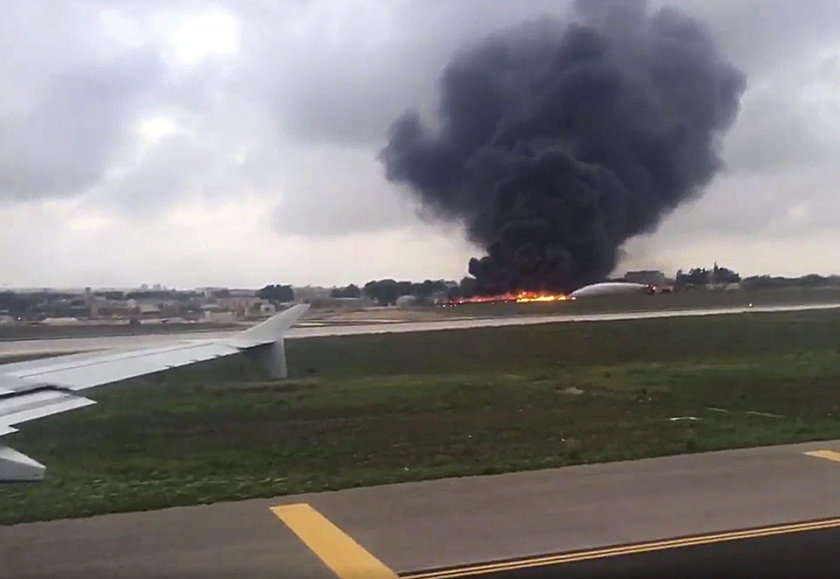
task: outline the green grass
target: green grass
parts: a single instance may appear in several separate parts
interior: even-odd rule
[[[744,307],[751,303],[756,306],[840,303],[840,288],[787,288],[783,289],[761,289],[730,291],[694,290],[655,295],[637,294],[606,296],[584,298],[571,302],[519,304],[467,304],[455,307],[439,308],[441,312],[449,316],[462,317],[489,317],[501,315],[527,315],[570,314],[673,309],[690,309],[708,307]]]
[[[271,381],[244,360],[228,360],[203,368],[176,371],[96,393],[97,406],[33,423],[4,441],[50,466],[45,483],[0,487],[0,524],[293,493],[450,476],[482,474],[699,451],[840,437],[840,312],[826,311],[597,323],[561,324],[455,331],[292,340],[288,344],[291,380]],[[697,422],[669,421],[669,417],[698,416]]]

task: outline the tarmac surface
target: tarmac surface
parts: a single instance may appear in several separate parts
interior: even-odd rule
[[[400,484],[303,495],[0,527],[0,578],[166,578],[273,577],[319,579],[361,579],[487,577],[497,579],[549,577],[795,577],[840,577],[836,547],[840,538],[840,440],[678,456],[508,474]]]
[[[574,579],[595,578],[628,579],[632,578],[681,579],[740,578],[781,579],[815,577],[828,579],[840,577],[840,559],[836,550],[840,540],[840,529],[832,528],[709,544],[574,562],[544,565],[469,575],[474,578],[499,579]]]
[[[840,309],[840,304],[806,304],[799,305],[757,306],[753,308],[714,308],[583,314],[530,315],[484,318],[460,318],[429,322],[396,322],[350,325],[293,327],[286,335],[287,339],[314,337],[429,331],[553,323],[592,322],[716,315],[730,315],[746,313]],[[44,353],[79,352],[107,349],[146,348],[188,341],[211,341],[231,337],[236,331],[215,332],[157,334],[99,337],[33,339],[0,341],[0,355],[6,356]]]

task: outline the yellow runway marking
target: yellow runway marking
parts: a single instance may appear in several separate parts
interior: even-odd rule
[[[820,458],[837,462],[840,462],[840,452],[833,451],[829,450],[818,450],[814,451],[805,452],[806,455],[818,458]]]
[[[520,560],[476,565],[468,567],[403,575],[404,579],[451,579],[485,574],[493,572],[510,571],[557,564],[577,562],[602,558],[658,551],[676,548],[784,534],[840,527],[840,518],[823,521],[786,525],[741,531],[714,534],[616,547]]]
[[[291,504],[271,508],[272,512],[284,523],[341,579],[398,579],[398,575],[373,556],[348,535],[308,504]]]

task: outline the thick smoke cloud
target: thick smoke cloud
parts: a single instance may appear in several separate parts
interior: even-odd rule
[[[614,268],[619,248],[628,238],[654,229],[663,215],[701,190],[721,167],[717,142],[736,117],[745,76],[722,58],[699,23],[668,8],[649,15],[643,2],[581,1],[571,24],[547,18],[503,31],[458,54],[443,72],[436,128],[425,128],[417,112],[408,112],[393,125],[389,143],[381,153],[389,180],[407,183],[427,208],[443,218],[462,220],[471,240],[486,248],[487,256],[469,261],[469,271],[477,278],[480,291],[497,292],[519,289],[567,291],[603,278]]]

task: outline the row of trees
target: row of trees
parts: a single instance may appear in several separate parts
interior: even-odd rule
[[[711,285],[726,285],[740,282],[741,278],[738,273],[725,267],[720,267],[715,263],[713,269],[699,268],[692,268],[687,273],[682,270],[678,270],[676,275],[674,287],[678,290],[696,287],[705,287]]]
[[[444,280],[426,280],[419,283],[407,281],[398,281],[391,279],[368,281],[363,287],[361,294],[382,306],[394,305],[401,296],[411,295],[420,302],[429,301],[436,295],[446,295],[449,287]]]
[[[355,298],[357,299],[361,297],[362,293],[361,289],[353,283],[347,286],[342,288],[336,288],[332,289],[331,293],[331,297],[336,298]]]
[[[420,303],[429,302],[436,297],[446,298],[463,290],[474,292],[474,281],[471,277],[465,280],[472,280],[473,284],[464,282],[460,285],[442,280],[426,280],[422,282],[400,281],[392,279],[373,280],[368,282],[362,287],[352,284],[342,287],[333,288],[330,293],[331,298],[365,298],[381,306],[395,305],[398,299],[403,296],[412,296]],[[256,292],[256,297],[275,303],[289,302],[294,300],[294,291],[290,285],[271,284],[264,287]]]
[[[295,298],[293,289],[291,285],[271,284],[262,288],[256,292],[256,297],[270,302],[274,304],[292,302]]]
[[[748,277],[743,280],[742,285],[745,289],[771,289],[794,288],[835,287],[840,287],[840,276],[836,275],[826,276],[822,276],[818,274],[809,274],[801,277],[791,278],[765,275]]]
[[[71,315],[84,307],[84,300],[75,294],[54,292],[33,292],[21,293],[10,291],[2,291],[0,295],[0,312],[22,318],[34,318],[43,317],[48,313],[52,315]]]
[[[400,281],[392,279],[372,280],[360,287],[354,284],[331,289],[330,296],[336,298],[368,299],[381,306],[394,305],[401,296],[413,296],[419,303],[430,302],[432,298],[441,297],[445,299],[474,296],[477,290],[475,278],[467,276],[458,282],[439,280],[426,280],[422,282]],[[723,286],[739,283],[743,289],[814,287],[840,287],[840,275],[824,276],[813,274],[792,278],[765,275],[742,278],[738,272],[715,263],[712,268],[699,267],[677,271],[674,282],[674,289],[681,290],[714,286]],[[293,301],[294,293],[290,285],[270,285],[257,292],[258,297],[277,302]]]

